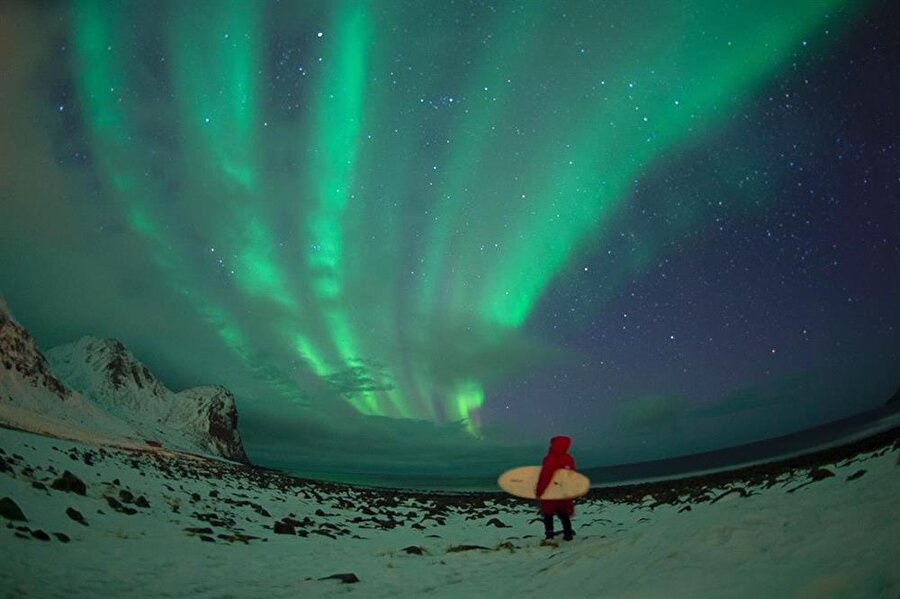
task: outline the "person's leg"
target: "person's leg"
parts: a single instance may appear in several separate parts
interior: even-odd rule
[[[552,539],[554,535],[554,528],[553,515],[544,513],[543,515],[542,513],[545,530],[545,538]]]
[[[557,514],[559,517],[563,527],[564,535],[564,540],[572,540],[574,533],[572,529],[570,517],[567,513],[563,511],[559,511]]]

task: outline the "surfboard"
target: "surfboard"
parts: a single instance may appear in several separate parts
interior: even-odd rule
[[[590,488],[590,482],[588,478],[574,470],[559,469],[555,473],[541,499],[566,499],[578,497],[586,494]],[[498,483],[501,488],[514,496],[531,499],[536,499],[535,490],[542,466],[522,466],[504,472],[498,479]]]

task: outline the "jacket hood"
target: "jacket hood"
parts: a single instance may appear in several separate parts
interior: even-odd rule
[[[556,436],[551,438],[549,452],[548,450],[548,455],[565,455],[571,445],[571,438],[567,436]]]

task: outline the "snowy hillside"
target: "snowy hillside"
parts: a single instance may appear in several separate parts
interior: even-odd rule
[[[696,479],[621,489],[597,490],[576,505],[574,542],[545,542],[533,503],[496,494],[444,495],[371,490],[301,481],[270,471],[159,450],[132,451],[76,444],[0,428],[0,513],[9,525],[0,531],[0,594],[11,597],[132,596],[251,597],[596,597],[641,598],[701,597],[892,598],[900,595],[900,572],[896,567],[900,521],[893,516],[900,504],[900,431],[895,430],[828,463],[821,455],[815,465],[771,464],[747,478]]]
[[[126,444],[131,442],[135,432],[123,421],[98,408],[91,402],[66,387],[51,371],[45,358],[38,350],[31,335],[14,318],[4,303],[0,299],[0,424],[53,435],[104,442]]]
[[[200,387],[176,393],[169,390],[119,342],[86,337],[75,343],[50,350],[44,358],[26,329],[14,319],[5,304],[0,303],[0,423],[13,427],[76,440],[140,447],[150,441],[181,450],[215,455],[242,462],[248,462],[237,429],[237,412],[233,396],[227,389],[217,386]]]
[[[106,410],[127,421],[146,438],[160,442],[168,446],[217,454],[237,461],[248,462],[237,429],[237,412],[232,394],[222,386],[204,386],[176,393],[168,389],[117,340],[84,337],[77,342],[54,348],[47,352],[47,357],[53,371],[70,387],[95,401]]]

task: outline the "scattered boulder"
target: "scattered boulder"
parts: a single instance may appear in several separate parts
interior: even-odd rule
[[[27,519],[22,511],[16,503],[10,497],[3,497],[0,501],[0,515],[11,521],[27,521]]]
[[[486,525],[489,526],[494,526],[498,528],[503,528],[510,527],[497,518],[492,518],[492,519],[488,521]]]
[[[53,535],[61,542],[66,543],[70,542],[71,539],[66,534],[59,532],[54,532]]]
[[[33,537],[43,541],[50,541],[50,538],[48,534],[42,530],[35,530],[30,532]]]
[[[71,519],[83,525],[87,526],[88,524],[81,513],[70,506],[66,511],[67,516]]]
[[[67,492],[73,492],[82,496],[86,495],[86,484],[68,470],[67,469],[61,477],[55,480],[51,485],[51,489]]]
[[[295,534],[295,528],[293,524],[286,522],[279,521],[274,523],[273,530],[274,534],[288,534],[292,535]]]
[[[138,510],[122,505],[119,501],[112,497],[108,496],[104,496],[109,506],[114,510],[118,512],[123,513],[127,515],[133,515],[137,513]]]
[[[847,481],[850,481],[855,480],[863,476],[867,471],[863,469],[857,471],[853,474],[847,477]]]
[[[334,579],[339,580],[343,583],[348,584],[356,583],[360,582],[359,578],[353,573],[339,573],[318,579],[321,580],[327,580]]]
[[[417,546],[408,546],[401,550],[407,554],[418,555],[423,555],[425,551],[423,547]]]
[[[468,551],[477,550],[485,550],[489,552],[490,548],[478,545],[467,545],[455,545],[451,546],[447,549],[447,553],[451,553]]]
[[[826,468],[816,468],[810,472],[809,475],[812,481],[819,481],[830,477],[834,477],[835,475],[832,471]]]

